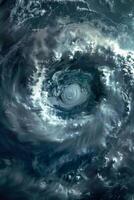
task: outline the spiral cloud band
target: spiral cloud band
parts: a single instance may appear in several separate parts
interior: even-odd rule
[[[5,27],[0,33],[0,81],[0,109],[1,137],[0,182],[0,195],[4,199],[15,200],[26,199],[50,200],[54,199],[63,200],[90,200],[128,200],[134,198],[133,190],[134,172],[133,166],[134,162],[132,156],[134,151],[133,142],[133,131],[134,67],[134,59],[133,28],[132,24],[133,20],[133,10],[130,9],[134,3],[130,0],[126,5],[125,1],[87,0],[72,1],[32,0],[27,1],[22,0],[6,1],[0,3],[2,13],[0,17],[1,24]],[[10,196],[4,192],[10,190]],[[121,11],[119,16],[119,7]]]

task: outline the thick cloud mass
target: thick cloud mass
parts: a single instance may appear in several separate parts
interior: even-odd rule
[[[134,162],[133,158],[134,148],[133,134],[134,80],[134,42],[133,27],[134,19],[133,10],[134,4],[132,0],[127,1],[103,0],[53,0],[13,0],[0,1],[0,27],[4,27],[0,31],[0,146],[0,200],[95,200],[132,200],[134,196]]]

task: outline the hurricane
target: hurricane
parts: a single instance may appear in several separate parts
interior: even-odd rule
[[[7,200],[101,200],[134,200],[134,161],[133,157],[134,149],[134,141],[133,137],[134,129],[133,119],[134,93],[134,42],[133,38],[134,4],[132,0],[127,1],[121,0],[117,1],[99,0],[28,0],[0,1],[0,47],[0,167],[0,200]]]

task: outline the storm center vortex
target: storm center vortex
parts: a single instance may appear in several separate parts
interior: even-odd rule
[[[64,88],[64,90],[61,95],[62,101],[70,107],[72,107],[80,104],[84,102],[87,98],[87,93],[84,89],[83,91],[82,88],[77,83],[73,83],[69,85]]]
[[[74,84],[72,84],[66,87],[65,88],[65,89],[62,95],[62,100],[67,103],[70,104],[74,104],[78,102],[76,101],[79,101],[81,94],[81,90],[79,86],[80,85]]]

